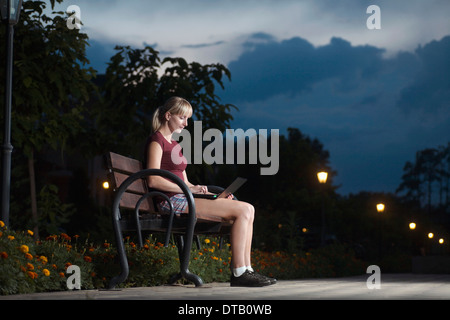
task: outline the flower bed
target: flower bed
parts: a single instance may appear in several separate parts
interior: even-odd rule
[[[120,272],[116,249],[111,243],[91,244],[82,240],[77,236],[70,236],[64,233],[50,236],[40,241],[34,241],[32,231],[21,232],[8,230],[0,220],[0,295],[24,293],[67,290],[67,282],[71,274],[66,271],[71,264],[80,267],[82,289],[105,288],[111,278]],[[268,253],[257,250],[253,251],[253,266],[258,272],[281,279],[294,279],[314,277],[331,277],[365,273],[362,263],[354,258],[343,246],[334,246],[333,248],[321,249],[306,253],[290,254],[283,252]],[[128,238],[125,238],[125,246],[130,267],[130,274],[123,286],[129,287],[138,286],[153,286],[167,283],[171,276],[179,271],[178,250],[172,245],[166,248],[154,238],[150,238],[145,241],[144,247],[140,248]],[[215,239],[202,238],[200,250],[195,245],[191,254],[190,270],[194,273],[200,275],[205,282],[227,282],[230,278],[231,251],[227,243],[221,250]]]

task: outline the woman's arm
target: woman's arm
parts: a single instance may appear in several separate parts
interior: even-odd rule
[[[186,171],[183,171],[183,177],[186,184],[190,189],[192,193],[208,193],[208,190],[206,186],[200,185],[194,185],[191,183],[189,181],[187,177]]]
[[[178,193],[182,193],[181,188],[176,184],[160,176],[149,176],[147,179],[149,187],[155,189],[161,190],[162,191]],[[158,142],[152,141],[148,149],[147,159],[147,168],[152,169],[160,169],[163,152],[162,148]]]

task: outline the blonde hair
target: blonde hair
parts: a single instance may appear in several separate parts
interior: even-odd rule
[[[179,115],[191,117],[193,112],[191,104],[186,100],[182,98],[178,97],[172,97],[167,100],[163,106],[158,107],[158,109],[154,112],[153,116],[152,125],[153,132],[158,131],[164,123],[165,119],[164,118],[166,113],[169,112],[175,115]]]

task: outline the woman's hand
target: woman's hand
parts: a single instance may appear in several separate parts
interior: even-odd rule
[[[208,189],[207,186],[199,185],[195,185],[190,187],[191,192],[197,194],[204,194],[208,193]]]

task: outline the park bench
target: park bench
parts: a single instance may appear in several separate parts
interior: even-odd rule
[[[188,270],[193,239],[198,235],[228,235],[233,223],[224,221],[219,217],[197,218],[196,215],[194,198],[189,188],[180,178],[168,171],[159,169],[144,169],[142,162],[110,151],[106,157],[109,176],[109,180],[115,193],[112,208],[113,224],[119,259],[121,269],[121,273],[110,280],[109,289],[113,289],[128,278],[129,268],[122,235],[127,232],[136,232],[139,246],[143,248],[143,232],[158,233],[166,234],[164,246],[168,246],[172,234],[176,239],[180,264],[180,272],[170,279],[171,283],[183,278],[199,286],[203,286],[203,281],[199,276],[192,273]],[[152,190],[148,187],[147,178],[152,175],[157,175],[168,179],[177,184],[186,196],[189,210],[187,214],[175,215],[170,204],[171,212],[167,213],[158,212],[155,199],[160,196],[168,201],[168,196],[157,190]],[[222,192],[223,188],[215,186],[208,186],[208,190],[214,193]]]

